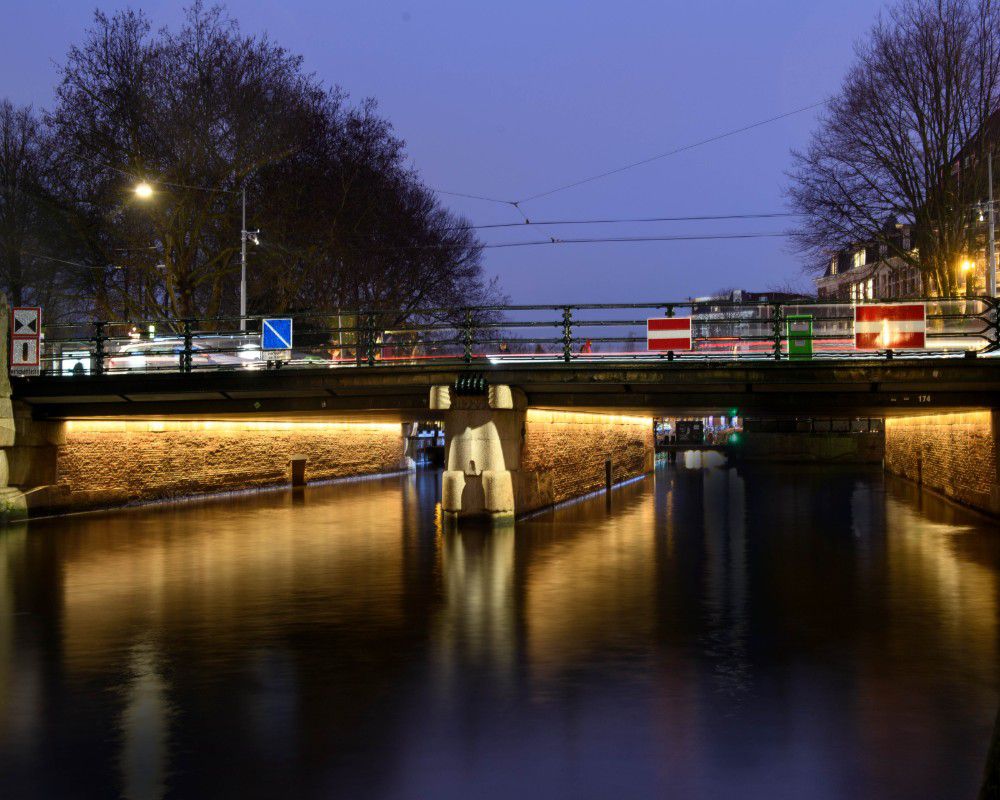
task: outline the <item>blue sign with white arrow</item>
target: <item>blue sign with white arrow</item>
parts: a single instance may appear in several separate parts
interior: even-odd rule
[[[290,350],[292,346],[292,318],[273,318],[271,319],[263,319],[262,324],[261,346],[262,350]]]

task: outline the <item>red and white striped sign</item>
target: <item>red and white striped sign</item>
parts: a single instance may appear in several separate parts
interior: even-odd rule
[[[854,331],[855,335],[855,348],[859,350],[902,349],[924,348],[926,340],[926,311],[924,303],[901,303],[899,304],[875,304],[859,305],[855,307]]]
[[[676,318],[653,318],[647,320],[647,350],[652,351],[680,351],[692,349],[691,330],[691,317],[678,317]]]

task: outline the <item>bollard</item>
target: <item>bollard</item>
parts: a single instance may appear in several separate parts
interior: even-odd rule
[[[290,459],[290,471],[291,485],[294,487],[300,487],[306,485],[305,473],[307,457],[303,456],[292,456]]]
[[[613,476],[612,461],[609,459],[605,459],[605,472],[606,492],[611,493],[613,482]]]

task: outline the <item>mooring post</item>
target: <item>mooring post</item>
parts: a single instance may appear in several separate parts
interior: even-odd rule
[[[305,474],[307,462],[307,457],[303,455],[292,455],[289,460],[290,472],[290,480],[292,487],[301,487],[306,485],[306,479]]]

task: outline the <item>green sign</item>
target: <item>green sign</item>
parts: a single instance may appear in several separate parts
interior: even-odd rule
[[[813,317],[809,315],[790,315],[786,318],[787,326],[788,356],[790,360],[808,360],[812,358],[813,352]]]

